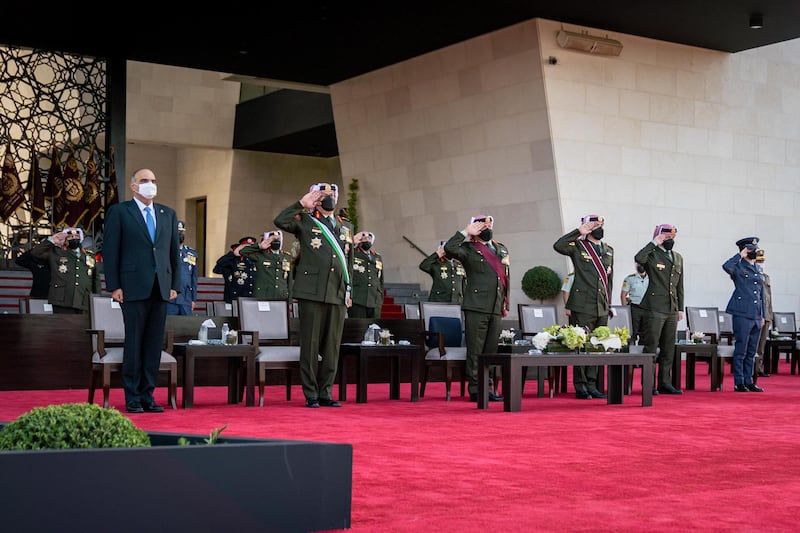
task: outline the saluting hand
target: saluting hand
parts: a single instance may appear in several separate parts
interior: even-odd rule
[[[310,191],[301,198],[300,202],[303,207],[311,211],[321,203],[322,193],[319,191]]]
[[[479,235],[482,230],[487,227],[485,221],[477,221],[472,223],[465,227],[465,232],[470,236],[475,236]]]
[[[593,230],[601,225],[598,221],[590,221],[578,227],[579,233],[584,236],[590,234]]]

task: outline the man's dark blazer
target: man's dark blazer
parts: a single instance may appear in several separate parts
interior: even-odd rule
[[[175,210],[161,204],[152,203],[156,220],[156,240],[154,245],[151,241],[145,222],[137,204],[133,199],[114,205],[109,209],[105,219],[103,246],[102,250],[107,292],[122,288],[124,301],[132,301],[150,299],[154,277],[154,264],[162,299],[168,302],[170,289],[180,292],[181,278],[179,266],[179,240]]]

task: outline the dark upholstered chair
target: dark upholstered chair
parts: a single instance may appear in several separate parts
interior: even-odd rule
[[[238,315],[238,309],[235,301],[230,303],[220,300],[206,302],[206,312],[208,316],[233,317]]]
[[[299,345],[292,345],[290,337],[289,302],[285,300],[263,300],[247,297],[249,298],[238,298],[238,315],[241,328],[239,332],[240,339],[244,336],[251,336],[251,344],[258,347],[258,353],[256,357],[256,363],[258,378],[259,406],[263,406],[266,375],[267,370],[283,370],[285,375],[287,401],[291,399],[292,371],[296,368],[299,372],[300,349]]]
[[[557,307],[553,304],[518,304],[518,317],[522,338],[531,338],[544,329],[558,324]],[[567,377],[566,367],[548,367],[548,384],[551,398],[559,387],[561,392],[565,392],[567,385],[566,381]]]
[[[465,394],[466,372],[466,349],[463,336],[463,318],[460,305],[455,303],[431,302],[419,302],[419,314],[425,328],[426,349],[425,365],[422,372],[419,395],[423,398],[431,367],[440,367],[444,369],[447,402],[451,399],[451,386],[454,369],[460,371],[460,391],[462,398]]]
[[[715,307],[686,307],[686,320],[689,337],[696,332],[704,332],[706,341],[714,345],[716,349],[709,356],[704,353],[693,354],[691,344],[678,345],[680,351],[686,354],[686,388],[690,390],[694,388],[695,364],[696,360],[704,360],[709,362],[709,372],[712,365],[711,358],[716,356],[719,374],[711,379],[711,390],[715,391],[714,382],[718,383],[721,391],[724,381],[725,361],[732,362],[734,346],[720,343],[720,327],[719,310]]]
[[[47,299],[33,298],[25,297],[19,299],[19,311],[23,314],[53,314],[53,310],[52,305],[49,304]]]
[[[110,296],[90,295],[90,319],[91,329],[86,331],[92,336],[91,375],[89,389],[88,402],[93,403],[98,377],[103,391],[103,407],[107,408],[109,404],[109,396],[111,381],[111,372],[121,372],[123,359],[123,346],[125,334],[122,310],[119,304],[113,301]],[[177,360],[171,355],[172,347],[172,332],[167,332],[166,346],[161,355],[160,372],[168,372],[168,403],[173,409],[177,409]]]

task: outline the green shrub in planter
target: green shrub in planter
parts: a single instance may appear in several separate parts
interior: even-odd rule
[[[554,271],[548,267],[544,266],[537,266],[526,271],[522,279],[522,290],[528,297],[534,300],[545,300],[550,299],[559,294],[562,284],[560,276]]]
[[[105,409],[95,404],[77,403],[34,408],[0,430],[0,450],[24,450],[81,448],[150,447],[150,439],[145,432],[135,427],[131,421],[115,409]]]

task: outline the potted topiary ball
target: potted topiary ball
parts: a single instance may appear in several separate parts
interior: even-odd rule
[[[85,448],[148,447],[152,444],[147,433],[135,427],[131,421],[115,409],[105,409],[95,404],[81,403],[73,403],[34,408],[7,425],[0,430],[0,450],[29,450]]]
[[[561,287],[561,278],[555,271],[545,266],[536,266],[526,271],[522,279],[522,290],[530,299],[542,301],[553,298],[559,294]]]

